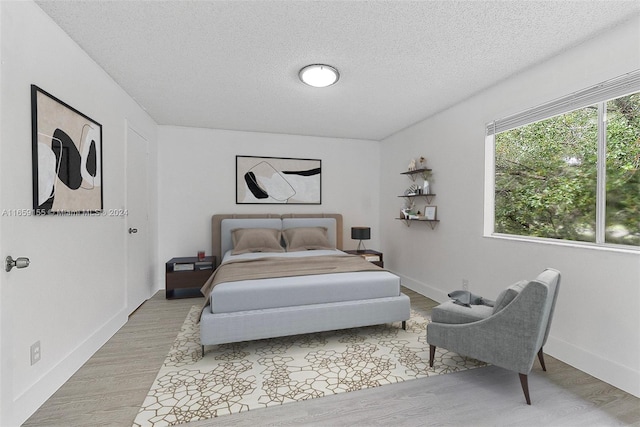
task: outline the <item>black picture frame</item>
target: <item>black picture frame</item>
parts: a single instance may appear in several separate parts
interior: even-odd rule
[[[318,159],[250,156],[236,155],[236,204],[306,204],[317,205],[321,204],[322,170],[322,161]]]
[[[98,213],[103,211],[102,136],[102,125],[76,109],[35,85],[31,85],[32,131],[33,209],[37,215],[54,214],[69,214]]]

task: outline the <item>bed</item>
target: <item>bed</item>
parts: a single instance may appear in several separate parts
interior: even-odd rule
[[[342,218],[340,214],[234,215],[213,215],[212,222],[213,255],[222,261],[203,288],[205,302],[200,319],[201,346],[212,345],[396,322],[404,322],[410,318],[410,302],[408,297],[400,292],[400,278],[358,257],[342,252]],[[253,252],[260,245],[261,252]]]

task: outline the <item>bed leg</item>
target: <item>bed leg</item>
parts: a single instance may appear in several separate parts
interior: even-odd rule
[[[406,321],[402,321],[402,329],[406,331]]]
[[[202,357],[204,357],[205,353],[205,346],[203,345],[201,346],[202,350]]]

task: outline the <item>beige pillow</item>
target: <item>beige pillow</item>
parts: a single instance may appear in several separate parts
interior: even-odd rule
[[[231,229],[233,246],[232,255],[253,252],[285,252],[281,244],[281,230],[268,228],[241,228],[232,230]]]
[[[330,249],[336,249],[329,243],[327,228],[325,227],[298,227],[283,230],[284,239],[286,246],[286,250],[290,252],[307,250]]]

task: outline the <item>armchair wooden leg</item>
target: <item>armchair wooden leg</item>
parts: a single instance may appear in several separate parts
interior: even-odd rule
[[[435,354],[436,348],[436,346],[432,345],[430,345],[430,351],[429,366],[432,367],[433,367]]]
[[[538,358],[544,372],[545,370],[546,372],[546,368],[543,355],[543,351],[542,348],[541,348],[538,353]]]
[[[525,374],[520,373],[519,375],[521,384],[525,397],[526,401],[528,405],[531,405],[530,394],[529,396],[528,380],[528,376]]]

